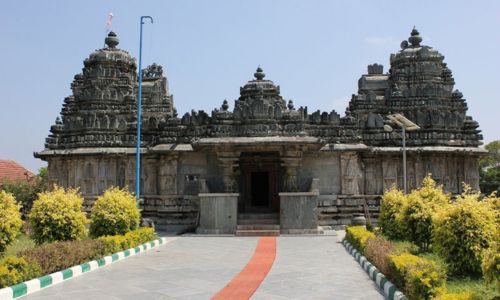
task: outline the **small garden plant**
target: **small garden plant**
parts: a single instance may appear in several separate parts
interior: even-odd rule
[[[96,200],[91,211],[91,218],[90,231],[91,235],[97,237],[107,235],[125,234],[126,233],[137,228],[140,222],[140,211],[136,205],[136,199],[128,190],[113,187],[103,192],[105,193]]]
[[[61,187],[55,186],[52,191],[43,192],[38,194],[38,198],[34,201],[33,206],[29,215],[29,219],[32,230],[32,238],[39,244],[46,242],[79,240],[87,236],[87,231],[86,226],[88,221],[82,209],[83,205],[83,199],[76,189],[65,189]]]

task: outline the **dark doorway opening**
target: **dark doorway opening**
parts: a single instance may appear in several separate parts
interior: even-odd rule
[[[251,202],[252,206],[269,207],[269,172],[251,172]]]

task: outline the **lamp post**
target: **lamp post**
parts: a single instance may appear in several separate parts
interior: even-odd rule
[[[402,128],[402,141],[403,163],[403,186],[404,194],[407,194],[407,178],[406,147],[406,131],[413,131],[421,129],[419,126],[408,119],[402,115],[398,113],[394,114],[388,115],[386,117],[395,124]],[[393,130],[392,126],[388,124],[384,125],[384,130],[387,132],[392,132]]]
[[[149,16],[140,16],[140,35],[139,56],[139,60],[138,71],[139,75],[138,84],[138,90],[137,113],[137,136],[136,141],[137,139],[136,150],[136,185],[135,190],[137,206],[139,206],[140,192],[140,174],[141,170],[140,165],[140,155],[141,135],[142,111],[141,113],[142,107],[142,47],[142,35],[143,29],[144,19],[149,19],[152,24],[153,22],[153,18]]]

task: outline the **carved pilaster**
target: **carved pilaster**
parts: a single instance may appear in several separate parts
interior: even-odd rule
[[[362,177],[363,172],[361,168],[361,164],[359,158],[357,154],[352,152],[341,153],[341,165],[342,187],[342,194],[351,195],[359,195],[361,190],[360,188],[360,184]]]
[[[224,192],[228,193],[237,192],[237,187],[235,169],[238,165],[239,157],[241,152],[233,151],[217,151],[216,154],[221,166],[222,170],[223,184],[224,188]]]
[[[301,164],[302,156],[302,151],[284,151],[283,155],[281,159],[282,161],[281,166],[285,168],[285,175],[283,179],[283,192],[297,192],[300,190],[299,188],[297,172]]]

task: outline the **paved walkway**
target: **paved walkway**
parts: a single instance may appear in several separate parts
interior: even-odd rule
[[[209,299],[222,289],[243,270],[253,255],[259,238],[245,237],[219,237],[188,236],[184,237],[171,237],[166,245],[161,247],[116,263],[110,266],[78,277],[25,297],[29,300],[68,299],[90,299],[94,300],[105,299]],[[277,255],[270,271],[251,299],[384,299],[380,291],[343,247],[338,236],[282,236],[277,239]]]

